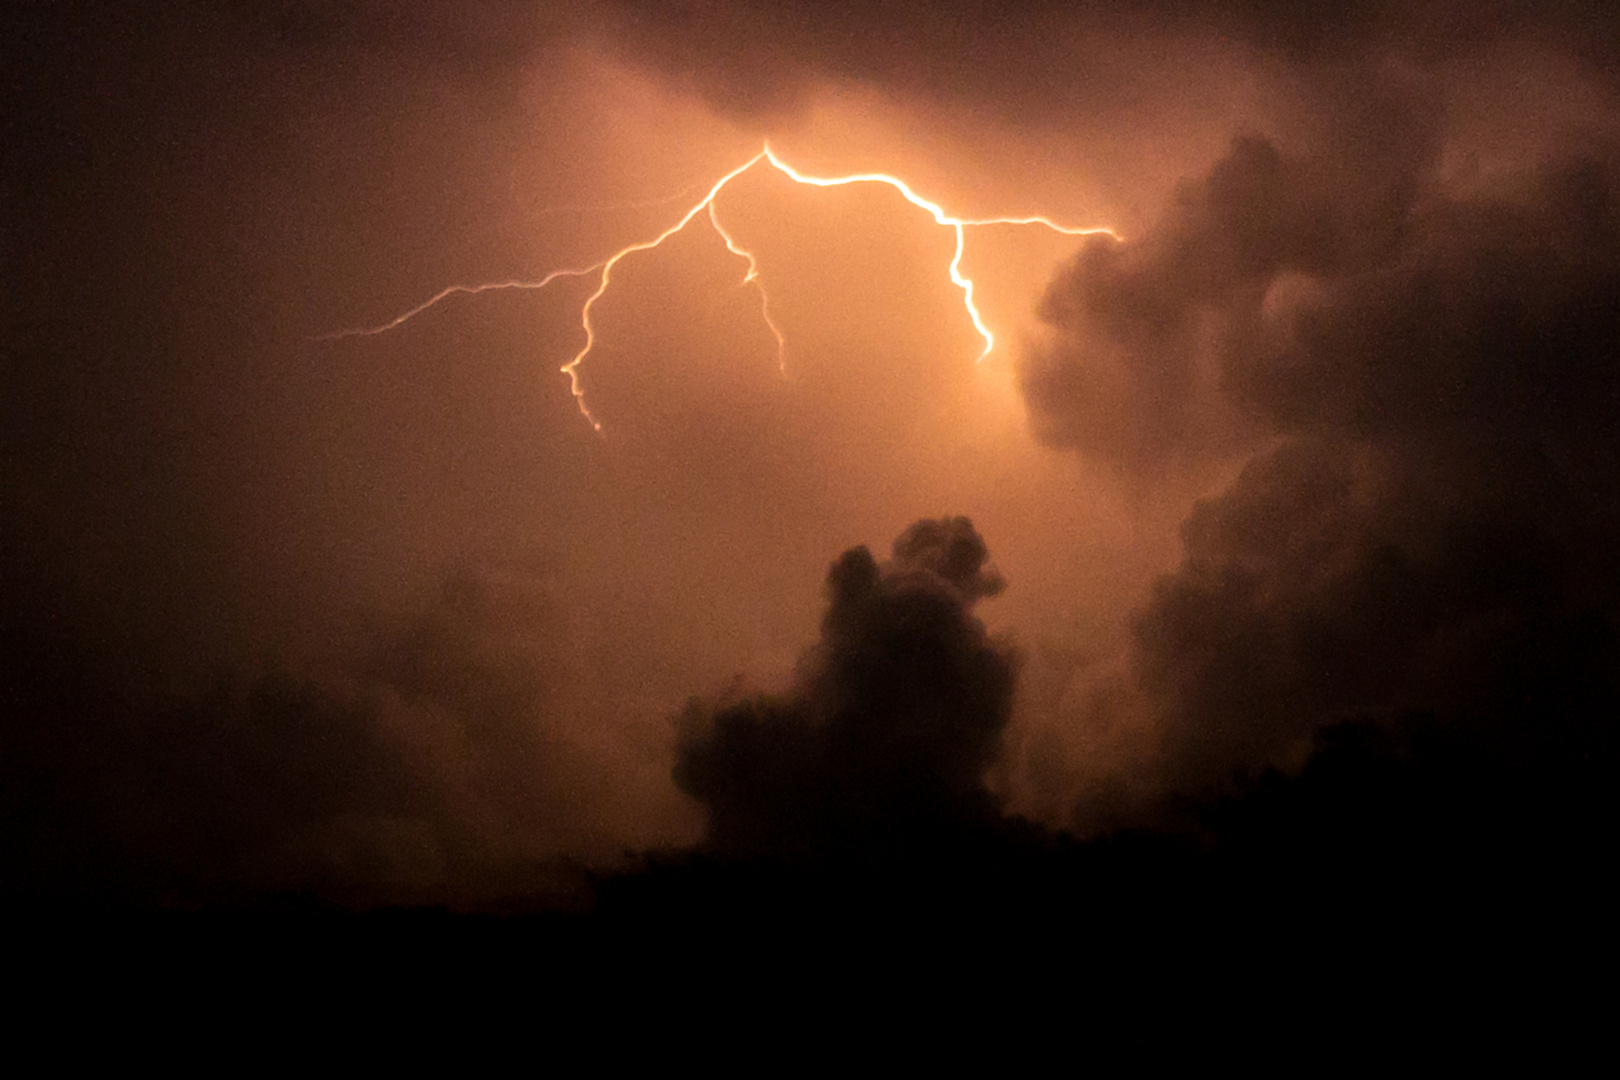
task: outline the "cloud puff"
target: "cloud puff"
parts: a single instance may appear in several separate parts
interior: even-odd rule
[[[971,608],[1001,588],[1001,579],[987,566],[987,549],[967,518],[919,521],[895,541],[891,561],[880,566],[864,546],[847,551],[829,568],[821,642],[805,659],[798,685],[783,697],[759,697],[715,709],[695,702],[686,714],[675,779],[681,788],[704,803],[709,815],[708,842],[722,853],[771,855],[812,862],[874,854],[913,854],[998,817],[983,776],[995,757],[1011,706],[1016,665],[1008,649],[990,639]]]

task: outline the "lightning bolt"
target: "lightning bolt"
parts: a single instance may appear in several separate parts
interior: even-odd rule
[[[376,326],[341,330],[321,337],[321,341],[373,335],[391,330],[450,296],[504,289],[542,289],[560,278],[600,274],[597,286],[581,307],[580,321],[586,339],[583,346],[559,371],[569,377],[571,392],[582,415],[599,432],[601,427],[586,405],[578,368],[597,344],[592,309],[610,287],[614,268],[628,256],[660,246],[703,212],[730,252],[748,261],[742,284],[753,284],[760,294],[762,318],[777,340],[779,367],[785,370],[786,339],[770,315],[768,295],[759,279],[758,263],[753,253],[739,243],[721,223],[713,203],[728,183],[763,162],[797,183],[818,187],[831,187],[874,182],[891,187],[909,203],[927,212],[938,225],[954,230],[955,248],[948,269],[950,280],[962,291],[964,309],[985,345],[976,359],[983,360],[995,347],[995,339],[974,302],[974,282],[961,272],[966,228],[996,225],[1039,225],[1064,235],[1081,236],[1103,234],[1120,239],[1109,227],[1070,227],[1040,215],[986,218],[964,218],[950,215],[939,205],[920,196],[902,179],[885,173],[860,173],[837,176],[815,176],[786,163],[766,142],[760,152],[719,178],[675,223],[651,239],[628,245],[600,262],[578,269],[560,269],[534,281],[505,281],[470,286],[453,285],[388,322]]]
[[[892,187],[908,202],[928,212],[937,224],[954,229],[955,249],[949,268],[950,279],[962,291],[964,307],[985,345],[976,359],[981,361],[994,349],[994,335],[986,325],[974,302],[974,282],[961,273],[960,266],[965,247],[965,228],[971,226],[1039,224],[1064,235],[1087,235],[1102,233],[1119,238],[1107,227],[1065,227],[1043,216],[1009,217],[970,219],[949,216],[941,206],[921,197],[899,178],[883,173],[864,173],[835,177],[817,177],[802,172],[785,162],[766,144],[760,155],[773,167],[798,183],[819,187],[831,187],[859,183],[881,183]]]
[[[686,212],[678,222],[651,240],[627,246],[602,263],[599,287],[586,299],[581,311],[581,324],[586,336],[585,346],[559,371],[569,376],[571,392],[581,413],[598,432],[602,427],[587,408],[578,373],[579,365],[595,346],[595,332],[591,317],[593,307],[609,288],[613,268],[626,257],[637,252],[655,248],[680,231],[695,217],[709,207],[726,184],[751,168],[766,156],[767,150],[762,152],[720,178],[709,190],[702,200]],[[732,251],[738,250],[727,234],[720,231]],[[751,275],[755,260],[748,254]]]

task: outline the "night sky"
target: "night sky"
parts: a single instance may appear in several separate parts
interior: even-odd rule
[[[1458,911],[1511,887],[1579,909],[1604,861],[1620,647],[1620,20],[1604,5],[1351,3],[1324,17],[1292,4],[461,3],[21,3],[5,6],[0,454],[0,901],[43,909],[592,912],[604,922],[813,904],[822,913],[961,908],[1091,926],[1081,908],[1176,896],[1298,895],[1300,911]],[[805,176],[888,175],[956,220],[1043,216],[1090,237],[1013,223],[965,226],[961,268],[995,344],[989,353],[950,274],[955,233],[884,182],[815,187],[758,163],[659,246],[603,262],[660,236],[766,144]],[[375,334],[448,287],[540,282],[548,285],[452,294]]]

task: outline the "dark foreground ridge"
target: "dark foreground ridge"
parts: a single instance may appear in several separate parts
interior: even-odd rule
[[[188,940],[313,940],[482,942],[491,951],[534,949],[553,957],[629,947],[742,958],[866,942],[909,943],[919,948],[1016,949],[1026,960],[1052,949],[1130,964],[1147,958],[1449,955],[1448,963],[1493,964],[1505,950],[1578,954],[1606,906],[1609,741],[1616,700],[1614,626],[1597,613],[1563,621],[1565,638],[1526,656],[1559,665],[1555,680],[1524,672],[1524,684],[1559,692],[1505,698],[1474,714],[1372,712],[1318,724],[1309,761],[1293,776],[1274,769],[1200,793],[1166,795],[1155,822],[1088,842],[1005,813],[983,783],[1009,714],[1016,664],[1011,650],[987,635],[973,607],[1002,588],[983,543],[966,518],[917,522],[881,564],[863,547],[845,553],[829,569],[823,634],[788,694],[690,705],[684,715],[675,780],[709,811],[707,839],[698,850],[641,854],[627,870],[604,874],[562,861],[493,874],[472,902],[389,896],[344,881],[261,885],[203,871],[256,823],[231,817],[160,859],[142,862],[139,832],[95,831],[118,793],[64,806],[69,789],[17,771],[34,747],[14,740],[8,768],[5,898],[14,916],[37,925]],[[51,670],[33,670],[32,700],[92,743],[94,687],[50,701]],[[252,717],[321,719],[320,707],[269,687]],[[103,751],[76,764],[110,777],[141,776]],[[365,747],[349,747],[358,775],[366,775]],[[214,760],[245,767],[240,746]],[[229,791],[202,806],[226,814]]]

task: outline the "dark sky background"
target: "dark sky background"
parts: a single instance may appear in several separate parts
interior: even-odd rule
[[[1275,869],[1277,854],[1415,836],[1487,859],[1528,850],[1555,866],[1597,828],[1620,688],[1620,108],[1620,25],[1604,4],[1349,4],[1326,18],[1295,5],[1067,4],[289,3],[12,3],[3,18],[4,393],[0,395],[0,879],[7,898],[186,906],[294,894],[346,906],[423,903],[467,910],[579,893],[580,868],[611,872],[637,851],[866,868],[965,850],[1051,851],[1127,835],[1191,836]],[[584,345],[579,314],[596,278],[449,298],[382,335],[330,337],[389,321],[451,285],[535,279],[655,237],[767,138],[793,164],[825,175],[882,170],[964,218],[1032,214],[1115,230],[1120,240],[1005,226],[968,229],[964,267],[998,343],[986,358],[948,275],[952,235],[882,185],[813,189],[761,168],[732,181],[714,206],[754,254],[786,347],[783,371],[743,265],[704,221],[616,267],[580,377],[600,434],[580,416],[560,368]]]

